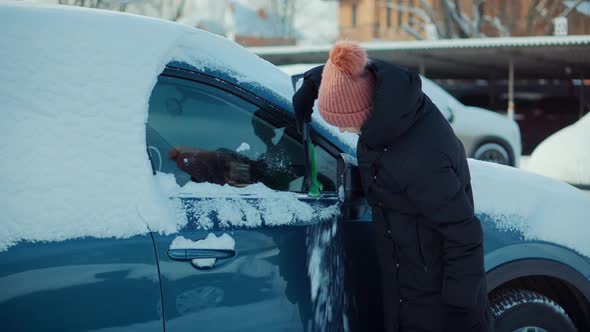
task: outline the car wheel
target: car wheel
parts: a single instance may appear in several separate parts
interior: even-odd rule
[[[563,308],[555,302],[543,295],[532,291],[520,289],[506,290],[497,294],[492,298],[491,307],[494,317],[495,332],[551,332],[555,331],[568,332],[573,332],[577,331],[572,321]]]
[[[473,154],[473,158],[484,161],[492,162],[504,165],[511,165],[510,155],[505,147],[498,143],[485,143],[478,147]]]

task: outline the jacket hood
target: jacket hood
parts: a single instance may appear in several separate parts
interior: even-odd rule
[[[428,108],[423,107],[425,96],[422,91],[420,76],[416,73],[386,62],[378,60],[370,60],[367,68],[374,73],[376,80],[371,115],[362,127],[359,142],[369,146],[378,147],[387,146],[391,144],[393,140],[401,136],[423,116]]]

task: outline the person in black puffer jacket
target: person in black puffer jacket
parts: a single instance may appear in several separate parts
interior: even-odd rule
[[[376,241],[383,282],[384,322],[387,331],[492,332],[493,324],[487,296],[483,255],[483,234],[481,224],[474,214],[474,205],[468,164],[463,146],[446,120],[427,95],[422,92],[420,75],[396,65],[377,60],[368,60],[365,51],[356,43],[341,41],[332,48],[328,62],[305,73],[303,84],[293,97],[293,102],[299,124],[310,120],[314,102],[318,98],[320,115],[329,123],[345,131],[359,134],[357,156],[364,192],[373,212],[373,218],[377,231]]]

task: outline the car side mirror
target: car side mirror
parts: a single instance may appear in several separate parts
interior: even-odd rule
[[[369,210],[369,208],[362,187],[360,174],[356,158],[353,157],[347,154],[341,153],[338,159],[338,187],[339,197],[341,201],[341,212],[344,220],[354,220],[359,219],[365,215]]]

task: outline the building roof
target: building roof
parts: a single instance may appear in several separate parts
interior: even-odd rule
[[[514,62],[516,79],[551,78],[565,79],[570,78],[590,77],[590,35],[556,37],[552,36],[462,39],[456,39],[429,41],[410,41],[404,42],[380,41],[361,43],[371,57],[390,61],[406,67],[418,70],[422,67],[429,78],[486,79],[493,75],[497,78],[507,77],[510,60]],[[251,48],[256,54],[277,65],[297,63],[312,63],[325,62],[331,45],[310,47],[269,47]]]

